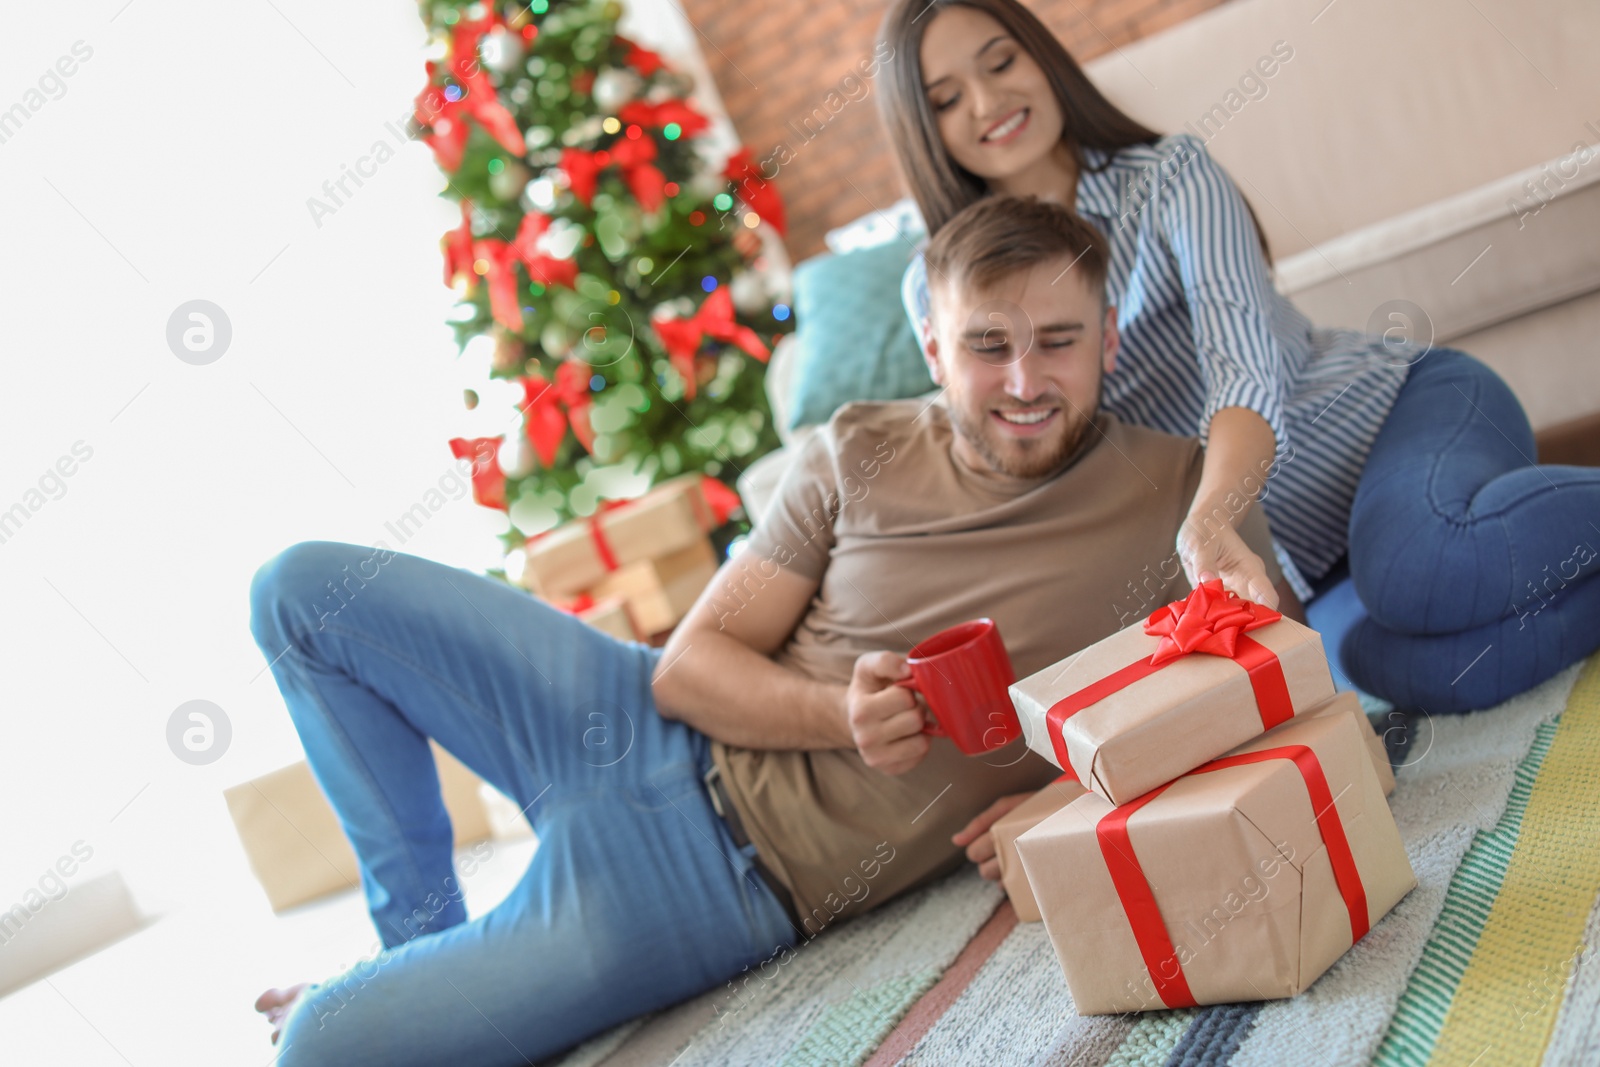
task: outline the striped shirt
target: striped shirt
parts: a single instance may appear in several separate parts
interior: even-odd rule
[[[1211,418],[1222,407],[1241,406],[1262,414],[1276,436],[1276,463],[1260,497],[1274,535],[1276,554],[1298,596],[1309,598],[1309,586],[1344,555],[1354,493],[1369,450],[1395,401],[1408,367],[1427,347],[1347,329],[1317,328],[1273,286],[1244,201],[1234,183],[1193,133],[1179,133],[1119,150],[1102,170],[1108,152],[1087,147],[1076,193],[1076,212],[1100,229],[1110,243],[1109,300],[1116,306],[1121,342],[1115,370],[1104,378],[1103,405],[1126,421],[1206,441]],[[903,277],[902,297],[919,339],[928,306],[924,260],[919,252]]]

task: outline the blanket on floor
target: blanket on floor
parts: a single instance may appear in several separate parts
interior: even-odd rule
[[[1070,1064],[1076,1067],[1151,1065],[1410,1064],[1600,1063],[1600,968],[1591,963],[1600,917],[1600,655],[1497,708],[1464,716],[1423,717],[1399,767],[1391,805],[1420,884],[1306,993],[1288,1000],[1106,1017],[1078,1017],[1042,924],[1016,924],[1000,890],[969,868],[810,942],[773,975],[719,989],[590,1041],[559,1061],[559,1067],[620,1067],[648,1063],[695,1067],[732,1063],[815,1064]]]

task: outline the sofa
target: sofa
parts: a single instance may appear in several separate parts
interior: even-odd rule
[[[1236,0],[1087,63],[1085,73],[1117,105],[1153,129],[1199,135],[1250,200],[1275,254],[1275,284],[1318,325],[1393,330],[1469,352],[1495,368],[1519,396],[1541,441],[1600,424],[1600,61],[1600,6],[1589,0],[1553,0],[1523,9],[1505,0],[1407,0]],[[768,372],[768,393],[785,447],[750,466],[737,483],[750,515],[759,519],[798,442],[814,427],[789,425],[794,382],[805,369],[805,320],[777,347]],[[909,197],[828,234],[831,255],[883,241],[919,241],[921,221]]]

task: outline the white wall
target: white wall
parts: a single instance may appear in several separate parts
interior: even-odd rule
[[[179,909],[240,884],[244,869],[220,790],[300,757],[299,745],[248,626],[247,588],[256,566],[288,544],[311,538],[375,542],[473,569],[498,564],[497,515],[463,498],[450,503],[403,547],[383,531],[449,469],[448,438],[499,432],[499,414],[463,409],[461,387],[486,378],[487,362],[458,366],[445,318],[455,296],[442,283],[438,238],[458,220],[428,148],[397,137],[422,82],[423,29],[412,4],[98,2],[17,7],[0,39],[0,109],[42,104],[0,142],[0,306],[5,326],[0,401],[0,512],[21,501],[74,445],[93,453],[0,546],[0,674],[5,686],[0,775],[0,912],[25,899],[76,844],[91,851],[66,885],[120,868],[146,912]],[[214,764],[190,767],[168,750],[165,725],[176,706],[195,698],[216,702],[232,722],[231,748]],[[219,304],[232,324],[232,344],[217,362],[198,367],[176,359],[165,335],[173,309],[197,297]],[[399,151],[318,226],[306,202],[381,141]],[[653,0],[659,17],[635,19],[631,31],[645,44],[667,32],[678,55],[694,41],[669,0]],[[58,90],[47,73],[79,43],[80,60]]]

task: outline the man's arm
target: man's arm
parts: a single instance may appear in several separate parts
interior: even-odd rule
[[[820,585],[820,579],[807,578],[743,550],[724,564],[666,644],[651,684],[659,712],[666,718],[680,720],[727,744],[750,749],[858,749],[868,764],[889,774],[903,773],[920,761],[929,748],[920,701],[908,690],[894,685],[896,679],[910,674],[903,656],[886,650],[858,656],[850,684],[821,682],[775,663],[770,657],[795,630]]]
[[[662,716],[682,720],[723,742],[745,748],[812,749],[854,747],[845,715],[846,686],[816,681],[773,662],[770,657],[795,629],[820,584],[741,550],[721,567],[665,645],[651,685]]]

